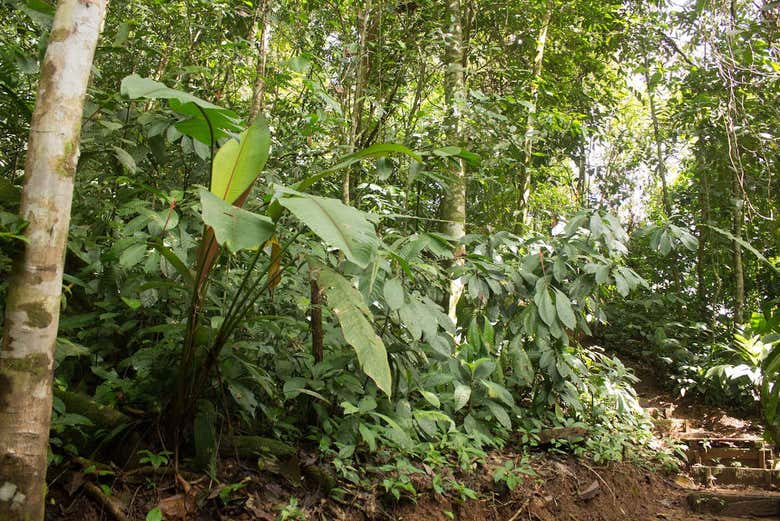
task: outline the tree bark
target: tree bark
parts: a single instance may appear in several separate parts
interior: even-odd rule
[[[700,319],[711,325],[712,319],[712,313],[709,312],[709,301],[707,293],[706,273],[707,257],[707,246],[709,242],[709,231],[706,227],[711,221],[711,202],[709,173],[700,156],[697,159],[697,168],[700,178],[699,186],[700,222],[698,226],[697,275],[697,298],[699,306]]]
[[[361,137],[361,131],[362,115],[365,97],[364,92],[368,77],[369,60],[368,49],[368,29],[372,6],[371,0],[367,0],[358,15],[359,29],[358,55],[355,76],[355,82],[353,99],[351,105],[351,114],[349,141],[350,152],[355,152]],[[351,169],[347,169],[342,184],[342,199],[345,204],[351,204],[352,187],[355,181],[351,173]]]
[[[732,190],[734,201],[734,205],[732,210],[733,220],[733,227],[732,232],[735,238],[733,242],[733,255],[735,284],[734,289],[734,326],[744,323],[745,292],[744,275],[741,240],[744,217],[742,193],[738,176],[735,172],[732,179]]]
[[[266,82],[265,81],[267,65],[268,43],[270,32],[270,0],[262,0],[258,8],[257,14],[260,20],[259,35],[255,25],[252,36],[252,40],[258,48],[258,55],[256,63],[256,74],[253,89],[252,102],[248,121],[252,122],[260,111],[264,109],[265,103]]]
[[[671,216],[672,212],[671,201],[668,190],[666,178],[666,168],[663,153],[656,107],[655,103],[654,88],[651,84],[650,66],[644,42],[643,43],[644,77],[647,90],[648,102],[653,130],[653,136],[655,144],[656,158],[656,174],[661,183],[664,213],[667,218]]]
[[[553,7],[553,0],[547,0],[537,41],[532,73],[532,79],[530,89],[531,106],[528,113],[524,141],[524,158],[518,185],[518,220],[524,228],[529,224],[528,204],[531,191],[531,173],[533,154],[533,134],[535,130],[539,88],[542,74],[545,49],[549,27],[552,19]]]
[[[461,144],[460,124],[461,112],[465,104],[466,91],[465,76],[466,57],[464,51],[462,20],[462,6],[460,0],[448,0],[447,13],[449,24],[445,37],[445,90],[446,114],[444,123],[448,144]],[[465,162],[459,157],[454,160],[449,179],[449,189],[445,192],[441,205],[442,232],[457,240],[465,236],[466,210],[466,175]],[[449,312],[452,321],[456,321],[455,310],[463,289],[463,281],[459,278],[450,281]],[[456,259],[464,254],[461,246],[456,252]]]
[[[107,7],[107,0],[61,0],[58,5],[42,66],[35,110],[31,124],[20,213],[29,224],[24,233],[28,242],[15,266],[9,287],[5,313],[5,328],[0,349],[0,519],[7,521],[39,521],[44,517],[47,448],[51,414],[53,358],[58,328],[63,272],[74,180],[78,158],[81,121],[85,96],[95,50]]]

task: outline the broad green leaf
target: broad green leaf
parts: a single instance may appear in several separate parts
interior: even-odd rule
[[[436,394],[424,390],[420,390],[421,394],[429,404],[436,408],[440,408],[440,401]]]
[[[131,99],[136,99],[140,98],[149,99],[174,99],[182,103],[192,103],[203,108],[209,108],[220,109],[220,107],[200,98],[188,93],[169,88],[164,84],[149,78],[143,78],[137,75],[130,75],[123,78],[120,88],[121,94],[127,96]]]
[[[488,380],[482,380],[482,383],[486,388],[488,392],[488,397],[494,399],[498,399],[503,402],[507,405],[511,407],[515,404],[514,400],[510,392],[506,388],[499,384]]]
[[[525,350],[521,344],[523,338],[519,335],[512,339],[509,345],[513,363],[512,367],[515,375],[522,380],[523,385],[529,386],[533,383],[534,375],[533,366]]]
[[[454,410],[457,411],[464,407],[468,402],[470,398],[472,390],[470,386],[463,384],[459,382],[455,382],[455,386],[453,396],[455,404],[454,405]]]
[[[363,370],[376,384],[387,396],[391,396],[392,380],[386,349],[381,339],[376,333],[368,318],[372,316],[361,295],[348,280],[334,271],[329,269],[310,260],[312,271],[324,293],[327,297],[328,303],[338,320],[345,339],[355,350],[360,365]]]
[[[124,303],[132,310],[137,310],[141,307],[142,303],[141,300],[134,298],[130,298],[122,296],[121,298]]]
[[[165,259],[182,277],[187,284],[190,285],[194,282],[194,277],[192,273],[181,259],[170,249],[163,245],[160,240],[155,240],[150,242],[150,245],[158,251]]]
[[[575,314],[570,300],[566,294],[556,288],[555,291],[556,295],[555,304],[558,317],[563,324],[569,329],[572,330],[576,328],[577,322]]]
[[[147,251],[147,247],[146,243],[138,243],[140,244],[135,244],[123,251],[119,258],[119,265],[126,269],[130,269],[139,263],[144,257]]]
[[[415,311],[415,307],[410,303],[402,306],[399,310],[400,319],[403,324],[414,340],[421,340],[423,330],[420,318]]]
[[[135,161],[133,157],[125,150],[117,146],[113,146],[114,154],[119,162],[125,169],[131,173],[137,173],[137,166]]]
[[[274,224],[266,217],[235,207],[204,189],[200,191],[204,223],[212,227],[218,244],[225,247],[232,252],[237,252],[244,249],[256,248],[261,246],[270,239],[274,232]]]
[[[358,428],[361,435],[363,441],[367,443],[371,451],[375,451],[377,447],[376,438],[375,434],[367,425],[363,423],[359,423]]]
[[[404,305],[404,291],[400,281],[398,278],[393,278],[386,280],[383,290],[386,303],[391,310],[398,310]]]
[[[227,202],[234,203],[246,190],[250,188],[262,170],[269,156],[270,148],[270,132],[265,118],[259,116],[249,128],[242,133],[239,140],[231,139],[222,146],[214,157],[210,191]]]
[[[546,284],[537,285],[537,289],[534,296],[534,300],[541,318],[549,327],[556,319],[556,315],[555,308],[549,289]]]
[[[230,392],[236,402],[249,416],[254,417],[258,404],[255,394],[243,385],[234,381],[227,384],[229,392]]]
[[[146,516],[146,521],[162,521],[163,517],[160,507],[155,507],[155,508],[148,512]]]
[[[290,211],[301,221],[329,245],[338,249],[352,262],[362,268],[366,268],[373,258],[379,243],[373,225],[366,218],[366,214],[335,199],[324,198],[288,191],[292,196],[278,198],[279,203]]]
[[[628,283],[621,273],[617,270],[613,271],[613,276],[615,280],[615,284],[618,292],[621,296],[626,297],[630,291]]]
[[[229,137],[229,132],[237,132],[241,129],[238,116],[233,112],[188,93],[169,88],[163,83],[136,75],[131,75],[124,78],[121,83],[120,92],[131,99],[167,99],[170,107],[174,112],[190,118],[179,122],[175,126],[176,130],[210,146],[213,137],[214,142]]]
[[[477,360],[473,362],[471,367],[472,373],[472,377],[475,379],[480,379],[489,377],[496,369],[497,365],[495,361],[490,358],[485,357]]]
[[[490,410],[496,420],[506,429],[512,429],[511,420],[507,412],[502,406],[491,400],[487,400],[486,404]]]

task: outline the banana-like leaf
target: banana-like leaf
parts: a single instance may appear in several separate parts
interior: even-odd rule
[[[317,281],[327,298],[328,304],[338,319],[345,340],[354,348],[360,365],[363,370],[376,384],[378,388],[390,396],[392,385],[392,378],[385,345],[375,331],[370,321],[371,313],[364,301],[362,296],[346,278],[310,258],[311,274]]]
[[[267,122],[262,116],[258,116],[250,127],[240,135],[240,140],[231,139],[222,146],[214,157],[212,173],[211,192],[229,203],[236,204],[240,197],[250,188],[261,172],[269,156],[270,150],[270,133]]]
[[[287,209],[329,245],[342,251],[348,260],[363,268],[367,267],[373,258],[379,244],[373,224],[368,221],[366,214],[335,199],[319,197],[284,189],[279,195],[278,201],[280,205]]]
[[[275,227],[273,222],[265,216],[256,214],[232,205],[204,189],[201,193],[201,201],[204,223],[211,227],[214,231],[217,243],[221,246],[225,247],[233,253],[244,249],[257,248],[264,244],[272,237]]]
[[[175,112],[189,118],[174,125],[181,133],[194,138],[203,143],[209,145],[213,142],[229,137],[231,132],[237,132],[241,129],[238,116],[233,112],[188,93],[172,89],[160,82],[133,74],[122,79],[120,93],[131,99],[147,99],[151,100],[162,99],[168,100],[170,108]]]

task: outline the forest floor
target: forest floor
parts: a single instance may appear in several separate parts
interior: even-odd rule
[[[419,491],[415,501],[389,502],[378,482],[374,491],[352,489],[339,501],[332,499],[305,473],[294,486],[287,472],[258,472],[255,462],[223,460],[220,470],[221,485],[207,477],[184,473],[141,476],[117,472],[102,491],[79,471],[63,477],[52,489],[47,521],[143,521],[149,510],[159,505],[166,518],[203,521],[348,520],[445,521],[453,519],[468,521],[544,521],[693,520],[726,521],[739,518],[692,513],[687,504],[688,493],[702,489],[685,472],[673,475],[625,463],[597,465],[564,455],[539,454],[528,463],[536,475],[527,478],[511,492],[502,484],[493,481],[493,471],[509,460],[519,462],[522,455],[512,452],[511,445],[490,455],[485,465],[471,473],[457,476],[457,480],[477,492],[480,499],[464,499],[434,494],[431,490],[432,474],[428,468],[413,476],[414,487]],[[652,371],[636,368],[640,381],[636,387],[642,406],[651,411],[664,411],[663,417],[655,422],[661,436],[682,437],[759,438],[762,431],[754,419],[673,395],[661,389]],[[721,487],[720,492],[735,494],[751,492],[767,497],[779,496],[777,492]],[[239,487],[226,491],[224,483],[240,483]],[[311,455],[299,454],[298,465]],[[110,497],[103,494],[110,487]]]

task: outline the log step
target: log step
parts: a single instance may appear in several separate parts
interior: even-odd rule
[[[763,468],[767,468],[773,458],[772,449],[759,448],[712,447],[708,448],[693,445],[687,450],[688,463],[692,465],[695,464],[714,466],[723,465],[728,466],[734,462],[738,462],[744,467]]]
[[[691,469],[691,474],[694,480],[698,483],[707,486],[714,485],[718,486],[725,485],[739,485],[767,489],[772,489],[780,486],[780,471],[776,470],[756,468],[715,466],[694,465]]]
[[[761,438],[724,438],[690,435],[682,435],[677,438],[679,442],[688,445],[689,447],[697,445],[703,447],[723,447],[746,448],[763,448],[767,445]]]
[[[707,492],[695,492],[687,495],[687,504],[693,512],[704,514],[713,514],[738,517],[774,517],[780,515],[780,496],[763,494],[713,493]]]

